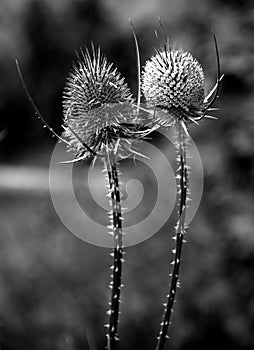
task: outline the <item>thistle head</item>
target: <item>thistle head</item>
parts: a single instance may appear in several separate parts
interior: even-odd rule
[[[87,157],[91,155],[91,150],[95,153],[104,154],[105,151],[119,149],[121,154],[127,154],[131,146],[131,140],[128,125],[134,125],[137,117],[133,110],[132,105],[133,99],[130,90],[118,71],[107,61],[106,57],[102,55],[99,48],[96,52],[92,46],[92,55],[87,49],[85,52],[81,51],[81,57],[71,71],[67,80],[63,95],[63,106],[65,135],[69,140],[70,146],[74,151],[77,157]]]
[[[142,90],[148,106],[161,109],[166,111],[169,117],[169,124],[178,119],[183,119],[188,122],[192,118],[199,117],[202,113],[205,107],[205,89],[203,69],[197,60],[189,53],[182,50],[166,48],[162,50],[157,50],[155,55],[151,59],[146,62],[142,76]]]

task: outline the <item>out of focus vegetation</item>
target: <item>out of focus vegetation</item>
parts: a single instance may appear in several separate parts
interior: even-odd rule
[[[137,89],[135,48],[128,20],[130,16],[136,27],[143,62],[151,55],[158,42],[154,34],[157,15],[161,17],[173,42],[192,52],[200,61],[205,69],[208,87],[212,87],[215,77],[215,58],[210,29],[216,32],[220,49],[222,71],[226,74],[217,104],[220,108],[217,121],[205,120],[199,127],[193,126],[190,131],[202,157],[205,176],[205,186],[201,205],[188,233],[188,243],[185,247],[181,281],[183,286],[178,295],[170,344],[171,350],[210,349],[215,348],[249,350],[254,348],[254,229],[254,187],[254,124],[253,117],[254,95],[254,73],[253,68],[254,46],[253,35],[254,7],[252,1],[193,0],[169,1],[159,0],[120,1],[114,0],[0,0],[0,119],[1,141],[0,146],[1,168],[8,166],[38,166],[47,168],[55,142],[34,116],[25,98],[15,69],[14,58],[19,59],[29,88],[41,111],[56,131],[61,132],[61,95],[66,77],[79,47],[89,45],[91,41],[101,46],[103,51],[118,67],[135,93]],[[0,180],[0,350],[15,350],[88,349],[88,343],[96,343],[99,349],[103,349],[107,306],[110,258],[107,250],[89,245],[77,239],[62,225],[53,207],[48,190],[23,192],[7,189]],[[152,349],[158,329],[167,286],[168,263],[170,259],[168,244],[168,232],[174,224],[171,220],[158,234],[142,244],[128,249],[124,269],[125,284],[120,329],[122,335],[119,349]]]

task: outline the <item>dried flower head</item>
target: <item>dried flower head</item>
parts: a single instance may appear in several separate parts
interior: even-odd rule
[[[117,148],[121,154],[127,155],[130,149],[132,141],[129,131],[128,125],[134,125],[137,118],[136,114],[132,106],[133,99],[130,90],[117,70],[112,64],[108,63],[106,57],[102,55],[99,48],[96,52],[93,46],[91,55],[87,49],[85,52],[81,51],[82,56],[72,70],[67,80],[63,95],[63,103],[65,131],[65,135],[69,140],[71,147],[75,152],[77,157],[86,157],[91,155],[91,151],[102,154],[108,149],[113,150]]]
[[[142,75],[142,90],[148,106],[167,113],[157,113],[158,121],[168,127],[178,120],[185,122],[194,122],[203,118],[211,105],[217,96],[220,78],[219,77],[219,67],[218,50],[215,35],[214,38],[217,57],[217,83],[209,94],[205,97],[205,85],[203,69],[197,60],[188,52],[178,49],[171,49],[168,42],[163,49],[157,50],[155,55],[147,61],[144,67]],[[214,92],[216,96],[209,101]]]
[[[157,51],[156,55],[146,62],[142,78],[142,90],[147,102],[151,106],[155,106],[169,111],[176,117],[182,117],[195,114],[203,108],[205,94],[204,83],[204,77],[203,70],[200,64],[194,59],[190,53],[175,49],[168,51]]]

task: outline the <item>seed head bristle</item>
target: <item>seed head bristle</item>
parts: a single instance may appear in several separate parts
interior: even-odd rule
[[[134,101],[130,90],[118,71],[110,64],[105,56],[101,54],[100,49],[96,50],[92,47],[92,54],[87,50],[81,53],[81,57],[70,73],[63,93],[63,107],[65,131],[65,135],[69,140],[72,148],[77,156],[84,155],[84,157],[90,155],[80,141],[83,140],[93,151],[103,153],[106,147],[114,150],[117,142],[117,148],[123,152],[127,152],[130,147],[130,142],[126,142],[128,132],[127,123],[134,123],[137,118],[134,109],[132,105]],[[79,140],[75,135],[75,132],[79,136]]]
[[[163,121],[167,121],[168,125],[172,125],[177,119],[183,119],[188,122],[190,117],[194,119],[200,116],[205,107],[204,98],[205,100],[205,89],[203,69],[199,63],[191,54],[180,49],[169,49],[156,50],[156,54],[146,62],[142,75],[142,91],[149,107],[158,108],[167,111],[166,115],[163,113],[159,113],[159,118]]]

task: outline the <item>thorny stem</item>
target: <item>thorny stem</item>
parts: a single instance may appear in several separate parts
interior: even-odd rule
[[[185,227],[186,206],[187,202],[188,190],[188,168],[186,160],[186,134],[182,127],[180,123],[177,123],[177,132],[178,130],[177,141],[178,156],[177,158],[179,165],[177,177],[178,181],[179,181],[178,185],[179,205],[178,218],[177,223],[175,228],[176,232],[175,238],[175,249],[173,250],[174,256],[172,263],[173,267],[171,276],[171,280],[169,290],[167,297],[167,302],[165,305],[165,309],[162,322],[157,344],[156,350],[163,350],[165,346],[166,341],[169,337],[168,336],[168,330],[171,316],[173,309],[174,299],[175,301],[176,290],[179,285],[178,278],[179,280],[179,274],[181,259],[182,246],[184,241]]]
[[[122,230],[122,216],[120,191],[119,182],[119,175],[114,155],[109,151],[106,158],[105,162],[107,174],[108,179],[109,191],[111,198],[112,213],[111,221],[112,219],[112,224],[114,245],[112,254],[113,258],[113,265],[112,280],[110,283],[110,288],[112,289],[110,305],[110,308],[108,312],[109,316],[107,339],[107,350],[115,350],[116,346],[116,342],[118,339],[118,332],[120,297],[121,289],[122,285],[121,283],[122,275],[123,253]]]

